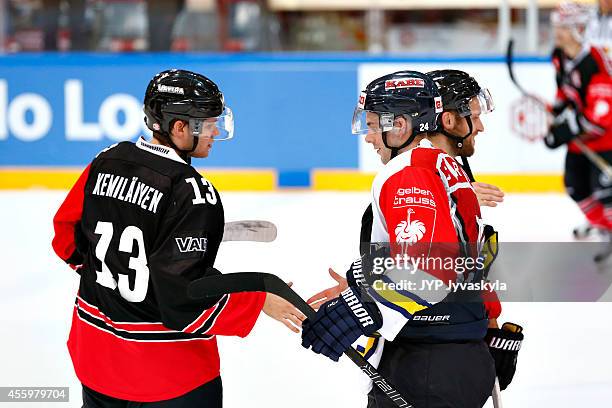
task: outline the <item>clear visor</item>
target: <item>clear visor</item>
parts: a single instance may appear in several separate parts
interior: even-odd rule
[[[468,106],[464,105],[458,107],[458,112],[461,117],[466,117],[472,115],[479,115],[491,112],[494,110],[494,103],[491,95],[487,88],[481,88],[478,94],[471,98]]]
[[[488,113],[492,112],[495,108],[494,102],[490,93],[487,88],[482,88],[477,96],[477,98],[481,112],[481,114]]]
[[[211,138],[215,140],[225,140],[232,139],[234,134],[234,123],[232,110],[226,106],[221,114],[217,117],[201,119],[193,118],[189,119],[189,126],[194,136],[206,138]]]
[[[380,133],[390,131],[394,129],[395,116],[393,113],[387,112],[377,112],[364,110],[358,107],[356,107],[354,112],[351,127],[352,134],[365,135],[369,133]]]

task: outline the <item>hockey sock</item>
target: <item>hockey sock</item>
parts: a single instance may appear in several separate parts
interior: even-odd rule
[[[606,230],[610,229],[612,225],[606,218],[604,215],[604,208],[603,204],[591,196],[577,203],[589,222],[592,226],[599,229]],[[612,208],[610,208],[609,216],[612,216]]]

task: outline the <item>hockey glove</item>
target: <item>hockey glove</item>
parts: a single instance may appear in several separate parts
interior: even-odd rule
[[[547,136],[544,139],[545,145],[550,148],[553,149],[568,143],[579,135],[581,131],[575,112],[570,108],[566,108],[562,113],[556,116]]]
[[[506,322],[501,329],[495,328],[489,328],[485,337],[485,340],[489,346],[489,350],[495,362],[496,374],[499,380],[501,390],[505,390],[512,381],[516,368],[518,353],[521,347],[524,336],[522,332],[522,327],[513,323]]]
[[[553,116],[555,118],[562,114],[564,110],[570,106],[571,106],[569,101],[565,100],[557,100],[552,104],[551,108],[551,112]]]
[[[359,286],[363,286],[366,281],[364,275],[362,265],[362,260],[361,258],[354,261],[346,272],[346,277],[348,284],[348,286],[355,287]]]
[[[382,316],[372,300],[357,287],[348,287],[338,298],[327,302],[317,311],[316,315],[312,320],[306,319],[302,325],[302,346],[306,348],[312,347],[313,352],[327,356],[334,361],[338,361],[341,355],[362,335],[370,336],[382,326]]]

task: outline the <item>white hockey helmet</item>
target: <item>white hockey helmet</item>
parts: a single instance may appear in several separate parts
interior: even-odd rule
[[[579,3],[571,1],[562,1],[551,14],[550,18],[552,26],[560,26],[570,28],[574,37],[577,41],[582,43],[584,40],[584,34],[587,25],[592,16],[592,12],[591,8]]]

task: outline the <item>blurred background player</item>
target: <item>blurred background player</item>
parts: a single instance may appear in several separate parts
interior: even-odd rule
[[[576,3],[567,2],[561,4],[551,15],[551,22],[554,28],[555,46],[552,57],[556,73],[557,93],[552,109],[554,120],[549,132],[545,139],[546,146],[556,148],[564,144],[568,144],[565,166],[564,182],[568,193],[578,205],[588,220],[588,226],[577,228],[573,233],[578,239],[588,234],[589,228],[594,227],[609,236],[612,229],[612,180],[608,180],[590,161],[571,140],[579,137],[586,146],[596,152],[608,162],[612,161],[612,82],[610,76],[611,65],[604,51],[585,42],[585,31],[590,15],[589,9]],[[612,246],[594,258],[597,262],[607,258],[612,252]]]
[[[372,144],[386,166],[376,177],[373,187],[373,219],[370,242],[407,242],[423,244],[457,242],[468,246],[483,239],[478,201],[467,175],[456,161],[425,138],[426,133],[435,139],[440,136],[461,145],[469,137],[465,151],[473,150],[473,137],[483,128],[474,105],[474,127],[450,112],[444,114],[442,119],[445,135],[436,132],[442,102],[433,80],[425,74],[412,71],[402,71],[379,78],[370,83],[362,93],[353,120],[353,133],[367,134],[366,141]],[[443,301],[419,298],[416,294],[399,295],[392,302],[372,291],[360,292],[368,265],[357,260],[347,273],[348,287],[337,300],[330,300],[321,306],[315,319],[304,321],[303,345],[336,361],[344,350],[362,335],[370,335],[377,329],[385,340],[375,341],[374,350],[360,349],[374,365],[380,361],[379,372],[387,378],[416,406],[443,407],[469,407],[482,406],[492,392],[495,370],[491,355],[483,341],[489,324],[482,299],[470,302],[452,301],[452,295]],[[368,407],[386,407],[394,404],[375,387],[369,394]],[[393,205],[398,189],[404,190],[408,201],[419,205]],[[412,227],[410,219],[419,224],[416,236],[405,238],[403,222]],[[444,281],[456,277],[454,270],[450,276],[439,270],[430,270],[431,275]],[[357,315],[354,310],[355,297],[363,306]],[[453,214],[465,221],[462,225],[453,222]],[[436,323],[436,316],[447,319],[443,325]],[[421,200],[423,195],[434,199],[427,202]],[[365,312],[369,317],[366,324],[362,323]],[[475,96],[473,100],[478,105],[481,99]],[[481,95],[479,86],[475,95]],[[484,95],[485,103],[491,99]]]
[[[585,36],[586,36],[586,42],[594,46],[601,48],[606,54],[608,58],[612,57],[612,20],[610,13],[612,6],[612,0],[599,0],[597,10],[591,17],[587,25]]]
[[[60,207],[54,219],[55,234],[53,245],[55,252],[81,275],[68,346],[77,376],[82,383],[84,407],[222,407],[222,391],[216,335],[247,336],[262,310],[294,331],[301,324],[302,314],[275,294],[247,293],[227,295],[205,302],[189,300],[186,289],[190,282],[211,272],[223,236],[224,212],[218,191],[190,165],[192,157],[201,158],[208,157],[214,141],[233,137],[233,116],[216,84],[200,74],[182,70],[170,70],[156,74],[147,87],[144,103],[145,121],[154,134],[150,143],[141,138],[136,143],[122,142],[102,151],[84,171]]]

